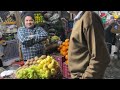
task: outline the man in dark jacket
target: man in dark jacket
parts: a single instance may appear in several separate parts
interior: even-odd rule
[[[117,34],[112,33],[111,30],[113,26],[111,25],[110,25],[106,28],[105,29],[105,41],[106,41],[109,52],[111,55],[112,44],[115,42],[116,38],[115,39],[116,35]]]
[[[76,14],[76,17],[74,19],[75,23],[74,24],[70,38],[69,48],[68,55],[68,62],[69,70],[71,74],[71,77],[75,79],[102,79],[104,75],[104,73],[110,61],[110,58],[105,41],[104,30],[104,28],[100,18],[95,12],[89,11],[70,11],[75,14]]]

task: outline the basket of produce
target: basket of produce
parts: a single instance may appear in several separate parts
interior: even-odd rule
[[[17,79],[61,79],[62,77],[62,75],[60,71],[60,67],[57,61],[51,56],[45,56],[46,55],[39,57],[40,58],[36,57],[31,59],[32,60],[27,60],[27,62],[25,63],[26,64],[16,70],[15,75]]]

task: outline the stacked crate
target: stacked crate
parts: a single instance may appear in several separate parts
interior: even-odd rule
[[[63,73],[63,78],[68,79],[70,79],[70,73],[68,69],[68,66],[65,62],[65,57],[61,55],[51,55],[53,56],[56,61],[57,59],[58,64],[59,63],[61,69],[62,75]]]
[[[62,69],[64,78],[69,79],[71,78],[70,73],[68,69],[68,66],[64,61],[63,63],[62,67],[63,65]]]
[[[57,60],[58,64],[59,63],[61,70],[62,74],[63,72],[63,63],[65,60],[63,56],[61,55],[52,55],[55,60]]]

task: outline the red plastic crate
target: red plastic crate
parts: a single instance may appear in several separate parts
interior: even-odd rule
[[[15,64],[19,64],[17,65],[23,66],[24,65],[24,61],[23,60],[21,61],[13,62],[12,65]]]
[[[68,69],[68,65],[64,62],[63,63],[63,71],[62,69],[63,73],[63,77],[64,77],[68,79],[70,79],[71,78],[70,73]]]

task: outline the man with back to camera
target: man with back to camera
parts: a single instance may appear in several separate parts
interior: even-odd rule
[[[70,38],[69,48],[68,55],[68,64],[69,70],[73,79],[102,79],[104,75],[104,73],[110,61],[110,58],[105,41],[104,32],[104,28],[100,18],[95,12],[89,11],[69,11],[69,12],[74,14],[77,16],[74,19],[74,24]]]

